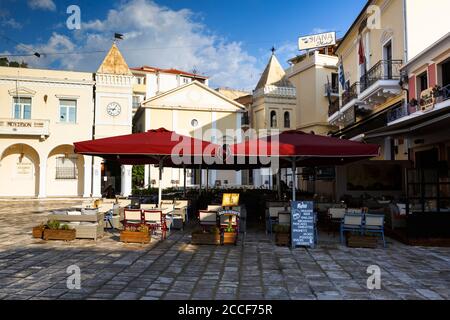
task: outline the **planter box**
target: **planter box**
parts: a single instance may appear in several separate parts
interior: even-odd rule
[[[130,243],[140,243],[144,244],[146,243],[150,243],[151,239],[150,234],[146,232],[142,232],[130,231],[124,230],[126,231],[121,231],[120,236],[120,240],[121,242]]]
[[[45,228],[41,226],[35,226],[37,227],[33,227],[32,232],[32,237],[35,238],[42,239],[43,237],[43,235]]]
[[[275,236],[275,242],[277,246],[290,246],[290,234],[288,233],[276,233]]]
[[[378,241],[376,237],[369,236],[351,235],[348,238],[347,243],[348,247],[361,248],[376,248],[377,246]]]
[[[75,239],[76,235],[76,230],[72,229],[73,230],[59,230],[45,229],[43,233],[43,239],[46,240],[57,240],[70,241]]]
[[[223,236],[222,244],[232,244],[236,245],[237,243],[237,233],[235,232],[225,232],[224,231]]]
[[[207,233],[192,233],[192,238],[191,242],[192,244],[201,245],[219,245],[221,241],[219,233],[215,234]]]

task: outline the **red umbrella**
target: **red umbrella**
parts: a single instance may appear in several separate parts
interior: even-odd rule
[[[204,159],[208,157],[214,157],[219,146],[205,141],[186,136],[180,135],[172,131],[161,128],[156,130],[150,130],[145,132],[79,142],[74,143],[76,153],[101,157],[118,161],[123,164],[158,164],[160,169],[159,200],[161,200],[161,190],[162,170],[164,166],[180,166],[184,164],[190,165],[195,164],[201,165]]]
[[[265,156],[278,158],[280,167],[291,167],[294,173],[297,165],[309,166],[330,165],[338,165],[350,162],[378,156],[380,151],[380,146],[373,144],[368,144],[325,136],[309,134],[299,131],[291,130],[275,135],[269,136],[265,138],[255,139],[231,146],[231,153],[234,157],[257,158]],[[293,198],[295,201],[295,188],[293,188]],[[293,176],[295,187],[295,173]]]

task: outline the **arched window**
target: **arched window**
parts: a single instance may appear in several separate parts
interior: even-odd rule
[[[287,110],[284,114],[284,128],[290,128],[290,114]]]
[[[276,128],[277,126],[277,116],[276,111],[271,111],[270,116],[270,127],[272,128]]]

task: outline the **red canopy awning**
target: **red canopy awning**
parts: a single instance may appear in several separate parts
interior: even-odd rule
[[[310,165],[316,166],[323,165],[343,164],[352,161],[374,157],[379,155],[380,146],[373,144],[369,144],[331,137],[304,133],[304,132],[292,130],[283,132],[277,135],[269,136],[266,138],[255,139],[231,146],[231,154],[236,157],[242,156],[250,158],[253,157],[260,157],[265,155],[274,157],[296,159],[297,164]]]
[[[99,156],[108,159],[114,159],[124,164],[156,164],[163,160],[165,166],[173,165],[171,158],[172,156],[193,157],[203,157],[214,156],[218,146],[209,142],[178,134],[175,132],[162,128],[141,133],[137,133],[74,143],[76,153],[88,155]]]

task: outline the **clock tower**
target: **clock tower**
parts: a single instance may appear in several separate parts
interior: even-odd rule
[[[132,133],[132,82],[133,76],[126,62],[115,43],[114,42],[95,75],[95,105],[93,138],[98,139],[108,137],[128,134]],[[93,171],[94,189],[93,196],[101,196],[101,193],[107,192],[112,193],[119,193],[124,196],[130,195],[131,191],[131,176],[132,166],[120,166],[115,163],[109,162],[105,162],[100,158],[95,158]]]

